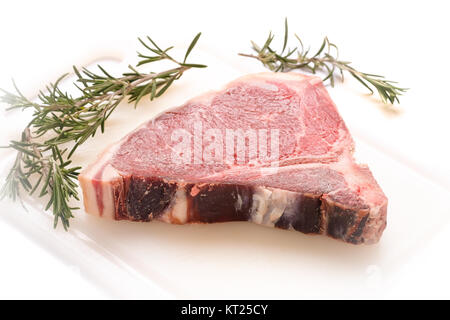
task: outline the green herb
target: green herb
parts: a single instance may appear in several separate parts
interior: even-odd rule
[[[98,64],[99,72],[95,73],[85,68],[80,70],[75,67],[73,69],[77,78],[73,85],[79,89],[79,95],[75,97],[61,90],[59,84],[67,75],[63,75],[53,84],[48,85],[45,91],[40,91],[37,103],[26,98],[15,85],[16,94],[0,89],[4,93],[0,97],[0,101],[8,105],[7,110],[20,108],[34,110],[32,119],[23,132],[19,140],[10,142],[8,147],[17,150],[16,159],[0,192],[2,198],[7,197],[14,200],[20,197],[20,188],[32,195],[39,189],[39,196],[51,195],[45,209],[52,208],[55,228],[60,220],[63,226],[67,230],[73,210],[77,209],[69,205],[71,198],[79,200],[76,180],[81,168],[72,166],[70,159],[76,149],[90,137],[94,136],[98,129],[103,133],[105,122],[120,103],[126,98],[136,106],[145,95],[152,100],[163,95],[173,82],[181,77],[184,72],[192,68],[204,68],[206,65],[186,63],[187,58],[196,44],[201,34],[199,32],[193,40],[187,50],[182,63],[167,54],[173,47],[162,50],[149,36],[146,40],[138,39],[147,51],[146,55],[138,52],[139,61],[136,67],[163,60],[174,62],[175,67],[161,72],[140,73],[136,68],[129,66],[129,71],[118,77],[113,76]]]
[[[310,54],[310,49],[305,49],[301,40],[296,34],[295,36],[300,46],[293,49],[287,49],[288,39],[288,24],[286,18],[285,22],[284,39],[282,50],[278,53],[271,46],[274,36],[271,32],[263,46],[259,46],[252,41],[252,48],[256,53],[256,55],[239,53],[239,55],[256,59],[260,61],[267,68],[275,72],[285,72],[300,69],[306,70],[314,74],[318,71],[326,72],[323,81],[329,81],[332,87],[334,86],[336,73],[340,73],[342,81],[344,80],[344,71],[348,72],[373,94],[375,89],[378,93],[383,103],[399,103],[398,97],[408,89],[398,87],[396,82],[387,80],[383,76],[361,72],[350,66],[351,62],[340,60],[337,46],[331,42],[325,37],[318,51],[314,54]]]

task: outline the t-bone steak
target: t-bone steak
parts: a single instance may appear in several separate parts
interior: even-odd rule
[[[119,220],[145,221],[158,220],[176,224],[239,221],[250,221],[262,225],[298,231],[309,234],[322,234],[354,244],[378,242],[386,225],[387,199],[373,177],[368,167],[355,162],[352,155],[354,144],[349,132],[327,92],[320,78],[293,73],[261,73],[244,76],[230,83],[220,91],[210,92],[190,100],[180,107],[167,111],[144,124],[107,149],[79,175],[86,212],[97,216]]]

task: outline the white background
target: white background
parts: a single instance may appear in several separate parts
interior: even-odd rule
[[[198,30],[203,32],[202,40],[227,59],[234,59],[237,51],[247,51],[249,40],[263,41],[270,29],[281,35],[284,17],[288,16],[290,29],[301,35],[305,42],[314,46],[326,35],[340,47],[342,57],[370,72],[382,74],[411,89],[402,100],[403,115],[379,125],[380,111],[376,107],[354,106],[352,114],[361,118],[360,127],[371,126],[370,119],[377,125],[365,135],[368,140],[382,139],[387,152],[450,191],[450,153],[448,149],[450,105],[447,94],[449,71],[448,55],[449,9],[446,1],[279,1],[182,1],[178,2],[130,1],[42,1],[38,2],[10,1],[2,3],[0,25],[0,87],[11,89],[10,80],[12,76],[27,95],[33,96],[43,83],[52,80],[69,69],[72,64],[82,64],[97,56],[120,56],[136,47],[135,37],[150,34],[154,39],[167,45],[174,43],[188,43]],[[109,293],[99,289],[81,276],[76,268],[64,263],[55,255],[45,250],[31,238],[16,229],[12,223],[0,220],[0,298],[98,298],[109,297]],[[389,298],[448,298],[450,260],[448,246],[450,242],[450,226],[445,226],[414,257],[405,263],[391,290],[377,293],[376,297]],[[2,135],[0,141],[2,145],[19,133],[19,128],[10,128],[1,116]],[[1,202],[2,211],[8,211],[9,206]]]

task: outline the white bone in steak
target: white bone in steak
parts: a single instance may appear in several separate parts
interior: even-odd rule
[[[319,78],[292,73],[262,73],[245,76],[230,83],[221,91],[207,93],[191,100],[179,107],[166,112],[138,128],[104,151],[97,160],[80,174],[79,179],[83,191],[85,208],[88,213],[102,217],[119,220],[148,221],[155,219],[175,224],[244,221],[312,234],[322,234],[354,244],[378,242],[386,225],[387,200],[367,166],[357,164],[352,157],[353,141],[342,119]],[[278,132],[278,170],[273,168],[273,159],[261,156],[264,150],[250,146],[250,135],[244,138],[244,146],[253,150],[246,150],[245,159],[238,157],[238,136],[231,160],[218,161],[227,154],[225,142],[220,148],[211,148],[221,134],[225,139],[227,130],[239,130],[257,130],[259,142],[263,141],[259,134]],[[178,154],[184,163],[174,158],[175,151],[180,142],[174,132],[180,128],[193,135],[186,142],[193,143]],[[269,155],[271,138],[265,143]],[[217,136],[206,136],[208,132],[216,132]],[[195,134],[196,130],[200,133],[200,140]],[[206,162],[207,151],[211,155]]]

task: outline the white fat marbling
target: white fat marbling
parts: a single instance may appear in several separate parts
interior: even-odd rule
[[[252,222],[263,225],[273,227],[283,214],[288,214],[290,209],[293,213],[292,205],[298,197],[297,193],[279,189],[258,187],[253,195],[253,201],[251,217]]]
[[[174,205],[172,209],[172,217],[177,220],[177,222],[182,224],[186,223],[188,219],[187,204],[186,192],[184,188],[179,188],[176,193],[173,201],[175,201]]]

